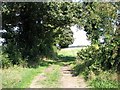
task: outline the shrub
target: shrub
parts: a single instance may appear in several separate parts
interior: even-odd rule
[[[84,61],[86,66],[91,70],[95,71],[99,71],[99,69],[105,70],[109,70],[112,69],[117,70],[117,66],[119,62],[120,64],[120,62],[119,60],[116,64],[116,60],[118,60],[118,56],[117,56],[118,54],[116,53],[114,48],[116,47],[109,45],[108,46],[102,45],[97,46],[99,45],[93,45],[88,47],[84,49],[83,49],[77,53],[78,57],[78,59]]]
[[[111,45],[107,45],[103,44],[104,45],[95,44],[88,47],[84,49],[83,49],[77,53],[78,59],[81,63],[80,63],[74,67],[74,68],[77,73],[78,76],[79,73],[83,74],[85,79],[89,81],[90,79],[90,85],[94,87],[95,88],[116,88],[118,84],[117,85],[117,80],[114,80],[111,78],[108,78],[108,76],[110,77],[112,74],[117,72],[117,69],[119,65],[120,61],[118,61],[119,59],[117,49],[118,51],[118,47],[115,44],[114,46],[111,42]],[[108,72],[109,73],[106,73],[104,72]],[[110,70],[112,72],[109,72]],[[102,74],[104,75],[101,75]]]
[[[9,59],[7,54],[2,54],[1,52],[0,56],[1,60],[0,63],[1,61],[0,65],[2,66],[3,69],[3,67],[6,68],[10,67],[12,65]]]

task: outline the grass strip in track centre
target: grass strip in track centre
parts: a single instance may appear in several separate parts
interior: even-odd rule
[[[60,70],[60,66],[58,65],[52,65],[51,67],[53,68],[49,71],[45,72],[45,78],[46,76],[45,80],[39,82],[42,86],[44,88],[58,88],[60,85],[60,81],[59,83],[60,79],[60,75],[61,77]]]

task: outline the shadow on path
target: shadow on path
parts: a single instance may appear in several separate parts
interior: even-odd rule
[[[61,87],[64,88],[86,88],[87,86],[83,78],[79,76],[74,76],[72,72],[74,71],[72,70],[71,69],[69,65],[65,66],[62,66],[61,69],[62,78],[61,79]]]
[[[73,64],[75,63],[76,58],[71,56],[67,56],[59,55],[57,59],[51,60],[45,60],[41,61],[39,65],[42,66],[49,66],[53,64],[59,65],[62,66]]]

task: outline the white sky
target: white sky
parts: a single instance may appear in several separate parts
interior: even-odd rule
[[[77,25],[73,26],[72,25],[71,29],[73,32],[74,41],[72,45],[69,46],[75,46],[86,45],[90,45],[91,44],[90,41],[87,40],[86,32],[82,29],[79,29],[75,26]]]

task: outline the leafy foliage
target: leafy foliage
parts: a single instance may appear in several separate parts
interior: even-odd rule
[[[67,48],[68,46],[69,45],[73,43],[73,33],[70,29],[68,30],[65,29],[63,32],[64,33],[60,35],[60,39],[59,44],[61,48]]]
[[[61,31],[55,34],[56,36],[56,40],[55,38],[56,42],[55,40],[56,44],[57,44],[61,47],[59,48],[67,48],[68,46],[69,45],[73,43],[73,32],[69,29],[71,28],[68,27],[64,28],[59,28],[60,30]]]
[[[80,58],[81,59],[90,61],[88,60],[90,60],[94,61],[93,65],[95,64],[99,66],[100,68],[104,68],[105,66],[105,69],[109,68],[109,70],[112,66],[114,67],[118,67],[120,62],[119,59],[119,52],[118,54],[119,49],[119,45],[120,43],[118,39],[118,33],[115,33],[120,29],[116,28],[115,27],[115,21],[117,18],[117,4],[111,3],[101,3],[92,2],[88,3],[83,3],[83,5],[85,12],[83,12],[83,17],[81,18],[84,18],[84,22],[83,22],[85,30],[87,33],[89,40],[90,38],[92,42],[92,46],[87,49],[83,50],[80,50],[82,51],[78,53],[78,55]],[[103,37],[104,39],[104,41],[102,45],[99,39],[101,38],[99,37]]]
[[[58,28],[65,28],[65,27],[70,25],[75,20],[72,20],[73,16],[73,12],[70,11],[73,10],[74,10],[74,4],[66,2],[65,3],[47,2],[38,2],[40,3],[32,2],[29,3],[25,2],[20,3],[16,2],[5,2],[7,3],[3,3],[2,8],[3,8],[2,11],[2,24],[4,25],[1,27],[7,31],[7,33],[3,34],[3,39],[4,37],[6,41],[4,44],[4,50],[7,54],[8,52],[8,56],[13,64],[19,64],[20,59],[24,60],[27,62],[31,62],[39,60],[40,57],[45,57],[43,56],[50,57],[54,57],[55,53],[54,54],[54,49],[55,33],[56,35],[55,31]],[[56,31],[59,35],[60,34],[59,31]],[[69,40],[71,44],[71,41],[72,39]],[[65,32],[65,31],[66,30],[62,31]],[[71,37],[70,34],[69,37]],[[61,36],[62,38],[62,33]]]
[[[84,17],[83,22],[84,28],[87,33],[88,39],[90,39],[92,42],[91,46],[89,46],[85,49],[83,49],[79,52],[78,53],[78,60],[81,60],[82,64],[80,65],[82,66],[78,65],[74,68],[77,70],[75,74],[78,75],[80,70],[83,70],[81,71],[84,75],[86,80],[87,79],[88,79],[91,72],[97,76],[98,75],[103,72],[106,71],[112,70],[117,72],[119,75],[120,69],[120,53],[119,55],[120,49],[120,41],[118,40],[119,38],[120,33],[119,32],[120,30],[119,25],[120,24],[116,25],[116,22],[119,22],[119,18],[116,17],[119,17],[119,13],[117,13],[119,5],[118,3],[103,3],[97,2],[99,3],[93,2],[89,2],[87,3],[83,3],[83,7],[85,11],[82,16]],[[97,88],[101,88],[101,85],[104,84],[106,85],[102,87],[105,87],[110,88],[109,85],[113,85],[110,87],[112,88],[117,85],[111,81],[95,79],[92,76],[93,82],[92,80],[92,85]],[[100,41],[101,37],[103,38],[103,42]]]
[[[108,46],[112,48],[106,48],[105,46],[101,46],[95,45],[90,47],[89,47],[85,49],[82,49],[78,54],[78,58],[81,60],[85,61],[87,63],[88,61],[88,65],[87,65],[89,69],[93,70],[94,72],[94,70],[97,71],[95,70],[99,71],[99,69],[105,70],[108,69],[108,70],[113,68],[113,69],[117,70],[117,67],[120,62],[116,60],[118,60],[118,54],[113,52],[113,48],[114,48],[116,47]]]

